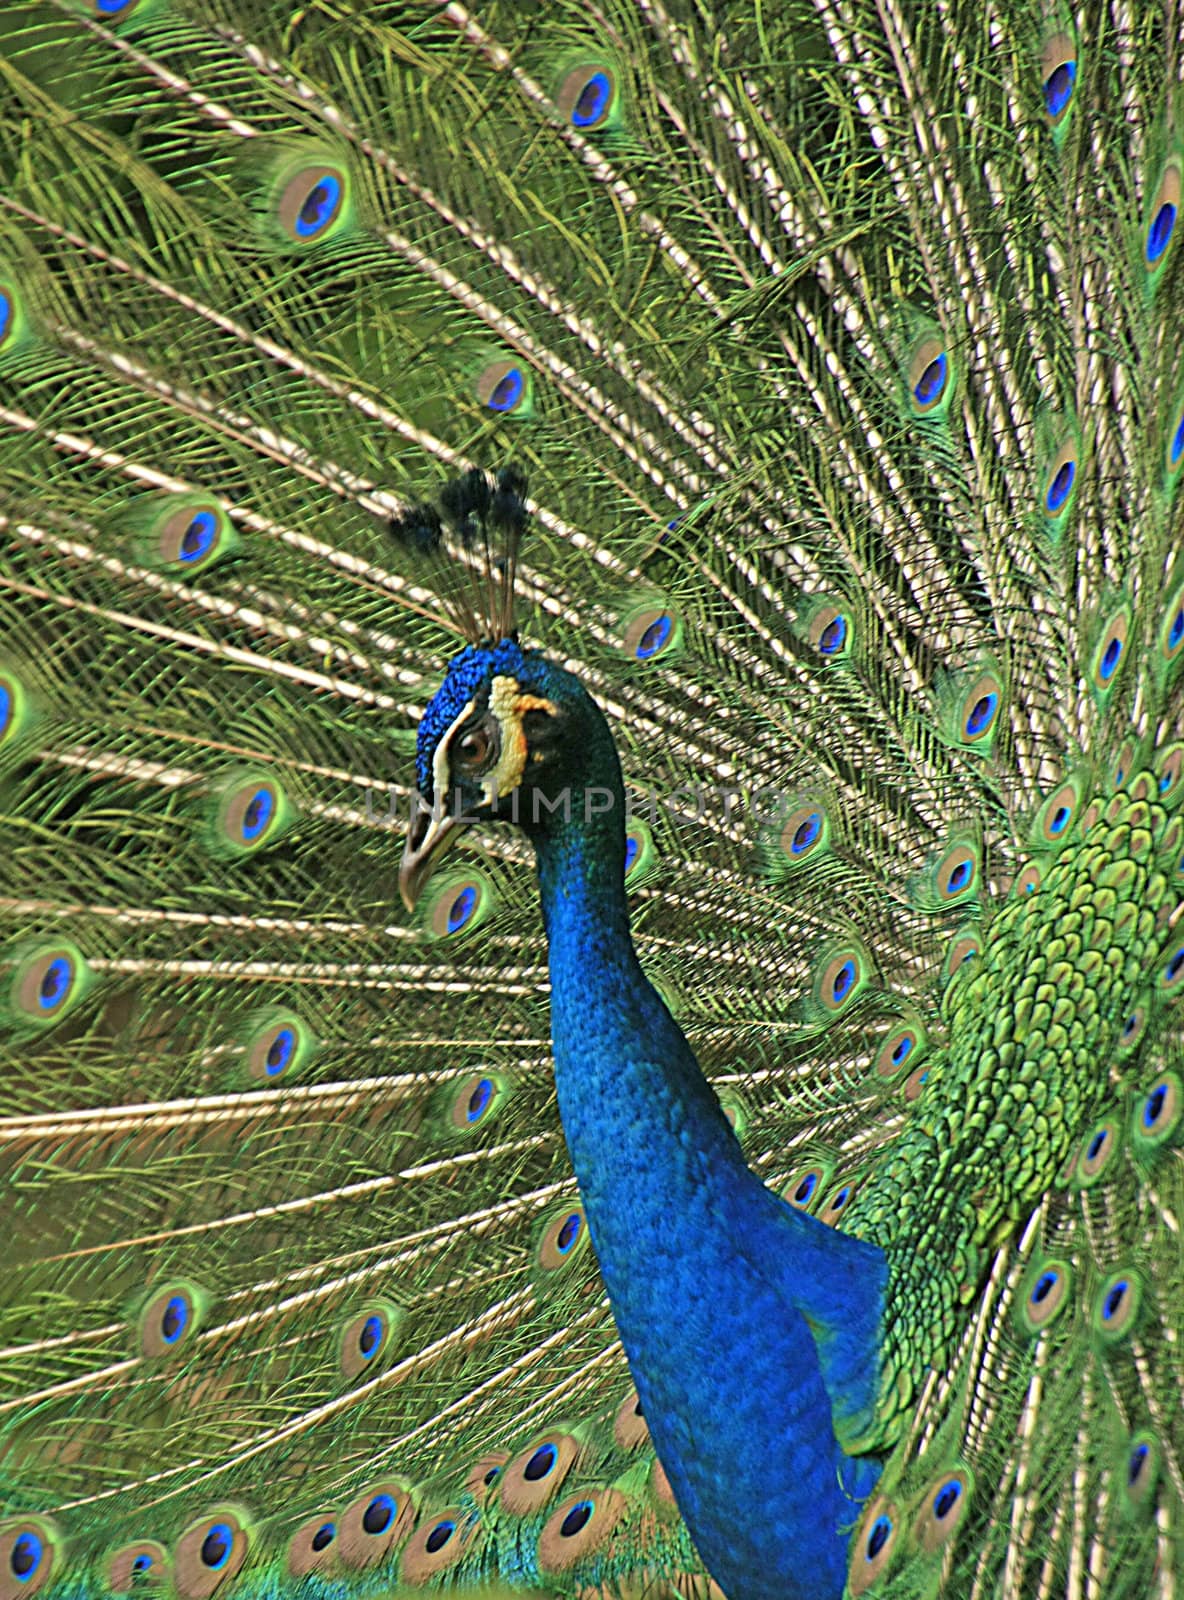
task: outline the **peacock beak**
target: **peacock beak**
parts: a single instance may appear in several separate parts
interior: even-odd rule
[[[464,829],[473,819],[464,816],[459,807],[441,811],[431,810],[422,805],[416,807],[408,832],[399,872],[399,890],[408,911],[413,911],[424,888],[440,858],[450,849]]]

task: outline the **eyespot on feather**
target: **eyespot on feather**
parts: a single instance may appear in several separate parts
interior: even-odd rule
[[[400,1578],[402,1582],[418,1586],[431,1584],[436,1577],[458,1565],[463,1558],[479,1526],[476,1513],[451,1506],[424,1515],[403,1549],[400,1561]]]
[[[338,1559],[343,1567],[352,1571],[366,1570],[379,1564],[407,1537],[416,1520],[414,1500],[409,1490],[400,1480],[390,1479],[377,1483],[354,1498],[344,1509],[337,1523]]]
[[[535,1245],[536,1262],[546,1272],[562,1271],[582,1255],[588,1246],[588,1232],[583,1209],[579,1204],[569,1204],[550,1212],[541,1229]]]
[[[169,497],[153,512],[144,537],[145,556],[149,562],[176,569],[178,577],[184,577],[209,567],[237,547],[238,540],[227,512],[217,501],[208,496],[178,494]]]
[[[312,162],[291,166],[280,179],[274,214],[287,240],[296,245],[305,247],[322,242],[330,236],[346,211],[349,194],[348,178],[344,169],[336,164]]]
[[[957,934],[950,943],[944,965],[946,979],[952,978],[979,958],[981,940],[978,934],[967,931]]]
[[[571,67],[564,75],[555,98],[556,107],[565,121],[583,133],[607,127],[616,120],[617,94],[616,74],[610,64],[602,62],[586,62]]]
[[[892,1563],[898,1540],[899,1513],[893,1502],[882,1496],[876,1496],[865,1511],[852,1541],[847,1580],[849,1593],[853,1599],[869,1590]]]
[[[829,1182],[831,1169],[822,1163],[813,1163],[795,1170],[786,1181],[781,1190],[782,1197],[795,1209],[813,1211],[816,1207]]]
[[[815,966],[815,974],[811,990],[814,1003],[825,1013],[837,1014],[848,1008],[868,986],[871,967],[865,951],[853,942],[828,946]]]
[[[912,1019],[897,1019],[878,1045],[873,1061],[873,1069],[879,1077],[893,1079],[905,1070],[913,1068],[924,1058],[928,1047],[925,1033],[919,1022]]]
[[[433,940],[467,937],[488,921],[496,909],[497,899],[491,879],[479,869],[471,868],[435,875],[425,896],[421,923],[426,937]]]
[[[1154,1508],[1156,1491],[1162,1464],[1162,1451],[1157,1435],[1147,1430],[1140,1430],[1132,1435],[1118,1455],[1116,1476],[1121,1486],[1124,1507],[1131,1515],[1143,1515]]]
[[[466,1492],[478,1501],[483,1500],[493,1489],[500,1479],[503,1469],[510,1458],[507,1451],[494,1451],[481,1456],[470,1468],[465,1481]]]
[[[226,779],[219,790],[213,830],[210,842],[213,853],[220,856],[244,857],[276,842],[291,821],[291,810],[284,791],[278,781],[270,774],[240,771]]]
[[[27,723],[29,712],[27,696],[20,679],[15,673],[4,667],[0,667],[0,746],[15,744],[21,731]]]
[[[824,1204],[817,1213],[819,1221],[828,1226],[836,1225],[846,1210],[859,1186],[855,1179],[845,1179],[831,1191]]]
[[[1093,1314],[1093,1324],[1096,1332],[1106,1342],[1115,1341],[1128,1335],[1135,1324],[1141,1306],[1142,1290],[1139,1278],[1127,1268],[1110,1274],[1096,1297]]]
[[[38,1593],[51,1582],[61,1558],[61,1542],[55,1525],[46,1518],[36,1515],[18,1515],[9,1517],[0,1522],[0,1600],[18,1600]]]
[[[1170,255],[1178,228],[1182,188],[1182,170],[1180,157],[1172,157],[1167,163],[1148,207],[1143,252],[1144,265],[1153,281],[1157,280]]]
[[[1094,651],[1091,672],[1091,681],[1097,694],[1108,694],[1117,682],[1126,658],[1131,621],[1129,608],[1123,606],[1106,623]]]
[[[171,1574],[171,1564],[164,1545],[152,1540],[138,1540],[115,1551],[108,1559],[106,1571],[107,1586],[111,1593],[118,1595],[145,1594],[153,1592],[168,1582]]]
[[[1065,781],[1047,798],[1037,813],[1032,835],[1034,846],[1039,850],[1046,850],[1049,845],[1061,846],[1071,837],[1082,802],[1082,783],[1077,777]]]
[[[1071,508],[1077,484],[1079,471],[1079,451],[1076,439],[1071,437],[1061,443],[1045,470],[1041,488],[1041,509],[1050,523],[1060,525],[1067,516]]]
[[[255,1015],[247,1024],[244,1042],[244,1063],[247,1075],[253,1082],[272,1083],[280,1079],[296,1077],[315,1049],[315,1040],[306,1025],[293,1012],[270,1010]]]
[[[630,1390],[620,1402],[614,1415],[613,1434],[617,1446],[624,1451],[634,1451],[650,1440],[649,1430],[642,1411],[641,1402],[636,1390]]]
[[[337,1543],[338,1521],[336,1512],[326,1510],[303,1521],[290,1538],[287,1546],[286,1569],[290,1577],[301,1578],[313,1573],[330,1574],[337,1570]]]
[[[934,334],[926,334],[914,345],[907,368],[907,386],[910,406],[915,417],[930,417],[943,414],[948,408],[953,386],[953,370],[949,355],[942,340]]]
[[[47,1030],[74,1011],[94,985],[95,977],[82,954],[74,944],[63,941],[46,941],[25,946],[13,953],[6,1008],[16,1023]]]
[[[1174,807],[1184,795],[1184,782],[1181,777],[1184,772],[1184,743],[1174,742],[1157,751],[1153,763],[1158,792],[1156,798],[1161,806]]]
[[[787,864],[794,868],[816,859],[829,850],[830,832],[826,809],[822,804],[812,799],[806,799],[794,805],[780,832],[780,844]]]
[[[633,817],[627,819],[625,847],[625,879],[628,886],[642,882],[657,863],[658,855],[650,829],[642,819]]]
[[[1154,1155],[1177,1140],[1181,1130],[1181,1120],[1184,1113],[1184,1089],[1176,1072],[1168,1071],[1160,1074],[1136,1100],[1130,1124],[1132,1150],[1147,1155]]]
[[[622,620],[622,648],[625,654],[643,664],[674,652],[682,642],[682,624],[678,612],[664,606],[651,604],[633,612]]]
[[[149,1360],[173,1359],[187,1347],[202,1324],[207,1302],[202,1291],[191,1283],[177,1280],[154,1292],[140,1312],[138,1322],[138,1342],[141,1353]]]
[[[569,1571],[595,1552],[603,1550],[628,1508],[628,1502],[622,1493],[609,1487],[589,1485],[564,1500],[547,1519],[540,1534],[538,1546],[539,1566],[544,1575],[560,1575]]]
[[[533,411],[533,378],[530,369],[517,360],[501,358],[487,363],[476,376],[474,392],[479,403],[487,409],[504,416],[528,417]]]
[[[973,1479],[968,1469],[960,1467],[943,1474],[933,1482],[926,1492],[921,1508],[913,1524],[913,1536],[920,1548],[928,1554],[933,1554],[945,1547],[953,1537],[964,1519],[973,1490]]]
[[[937,726],[944,739],[952,745],[986,754],[1005,722],[1002,715],[1006,701],[1005,679],[993,663],[981,662],[970,671],[944,677],[938,682],[935,711]]]
[[[1124,1059],[1135,1052],[1139,1047],[1145,1035],[1149,1014],[1146,1003],[1139,1003],[1127,1016],[1119,1033],[1116,1050],[1116,1054],[1119,1059]]]
[[[836,662],[848,658],[855,642],[854,623],[850,608],[841,602],[823,594],[812,597],[795,624],[795,630],[823,662]]]
[[[1117,1122],[1111,1118],[1106,1118],[1095,1125],[1081,1142],[1074,1170],[1074,1182],[1078,1188],[1087,1188],[1099,1181],[1109,1168],[1120,1151],[1120,1130]]]
[[[576,1435],[560,1430],[542,1434],[514,1456],[503,1470],[498,1485],[498,1497],[503,1508],[516,1515],[525,1516],[543,1509],[558,1494],[581,1454],[581,1444]]]
[[[403,1318],[401,1308],[383,1300],[369,1300],[363,1304],[344,1326],[339,1337],[338,1362],[342,1376],[351,1380],[378,1370],[389,1353],[394,1336]]]
[[[1045,113],[1054,132],[1063,137],[1064,126],[1073,104],[1077,83],[1078,68],[1076,43],[1068,33],[1059,32],[1050,36],[1044,44],[1041,61],[1042,94]]]
[[[180,1600],[206,1600],[221,1586],[236,1576],[246,1560],[250,1543],[249,1526],[242,1512],[231,1506],[213,1507],[202,1517],[188,1526],[177,1542],[173,1560],[173,1585]]]
[[[1061,1259],[1052,1258],[1038,1263],[1030,1269],[1017,1304],[1020,1321],[1029,1334],[1039,1334],[1058,1317],[1066,1305],[1073,1286],[1073,1272],[1071,1264]]]
[[[491,1068],[485,1069],[478,1068],[468,1073],[457,1083],[445,1086],[444,1119],[445,1131],[454,1138],[472,1135],[479,1129],[493,1122],[504,1107],[511,1093],[504,1075]]]

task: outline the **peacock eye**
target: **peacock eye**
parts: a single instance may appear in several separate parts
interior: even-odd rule
[[[452,764],[456,767],[470,771],[479,770],[487,763],[494,749],[495,742],[492,731],[486,723],[478,723],[465,731],[457,741],[452,751]]]

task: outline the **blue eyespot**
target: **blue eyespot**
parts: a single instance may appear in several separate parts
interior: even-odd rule
[[[1165,967],[1164,978],[1166,984],[1170,985],[1176,982],[1184,968],[1184,946],[1174,953]]]
[[[821,813],[813,812],[803,820],[793,834],[790,848],[792,854],[800,854],[809,848],[816,840],[821,832],[822,822]]]
[[[134,1573],[143,1573],[149,1571],[153,1564],[153,1559],[151,1555],[143,1551],[135,1557],[132,1564],[132,1569]]]
[[[243,812],[240,830],[243,842],[253,842],[263,834],[275,810],[275,800],[271,791],[265,787],[257,790],[248,802]]]
[[[962,1492],[962,1483],[956,1478],[947,1481],[937,1492],[933,1501],[933,1515],[939,1521],[944,1520],[950,1513],[958,1502]]]
[[[105,16],[115,16],[126,10],[133,9],[139,0],[95,0],[95,7],[97,14]]]
[[[1144,1104],[1142,1118],[1144,1126],[1149,1130],[1153,1129],[1162,1114],[1167,1097],[1167,1088],[1165,1084],[1159,1084],[1148,1096]]]
[[[427,1552],[434,1554],[443,1548],[449,1541],[455,1531],[456,1523],[447,1519],[441,1521],[434,1526],[425,1541],[425,1548]]]
[[[368,1534],[376,1535],[385,1532],[394,1520],[396,1509],[394,1499],[388,1494],[383,1493],[374,1497],[367,1506],[362,1519],[362,1527]]]
[[[1064,830],[1068,824],[1071,816],[1071,809],[1063,804],[1055,812],[1049,822],[1049,833],[1058,837]]]
[[[1072,460],[1065,460],[1058,469],[1047,491],[1045,504],[1048,513],[1055,515],[1062,509],[1067,501],[1072,488],[1076,472],[1076,463]]]
[[[832,981],[831,990],[832,997],[835,1002],[840,1002],[847,997],[854,985],[856,976],[855,961],[849,957],[839,968]]]
[[[184,1297],[179,1295],[173,1295],[168,1301],[161,1316],[160,1331],[162,1337],[167,1344],[175,1344],[183,1334],[189,1322],[189,1307]]]
[[[448,912],[446,928],[447,933],[453,934],[461,930],[470,920],[475,910],[477,899],[477,889],[472,885],[466,885],[456,896],[451,905]]]
[[[579,96],[570,114],[570,120],[573,126],[581,128],[593,126],[601,120],[607,111],[613,92],[612,81],[606,72],[598,71],[591,76]]]
[[[305,240],[314,238],[325,230],[334,219],[340,208],[344,191],[341,179],[334,173],[326,172],[321,174],[308,192],[298,210],[294,224],[294,230],[298,238]]]
[[[1103,1304],[1102,1315],[1104,1320],[1109,1321],[1118,1314],[1128,1291],[1129,1285],[1127,1281],[1123,1280],[1112,1286],[1109,1291]]]
[[[592,1517],[594,1509],[593,1501],[583,1500],[578,1502],[569,1510],[560,1527],[560,1535],[565,1538],[572,1538],[581,1531]]]
[[[0,681],[0,740],[6,734],[13,717],[15,701],[12,692]]]
[[[68,996],[73,982],[73,964],[66,956],[58,956],[50,961],[41,979],[37,992],[38,1005],[41,1011],[48,1014],[57,1009]]]
[[[980,697],[973,706],[965,724],[965,733],[968,738],[973,738],[984,732],[992,723],[996,715],[998,704],[998,694],[991,692]]]
[[[489,1078],[482,1078],[471,1092],[466,1109],[466,1120],[471,1123],[478,1121],[484,1114],[492,1099],[495,1087]]]
[[[1123,1040],[1129,1039],[1136,1029],[1138,1025],[1139,1019],[1138,1013],[1133,1013],[1125,1022],[1122,1032]]]
[[[965,859],[957,863],[949,875],[947,883],[948,892],[952,894],[960,892],[970,882],[973,872],[973,862]]]
[[[831,1213],[836,1213],[845,1207],[849,1200],[852,1192],[850,1185],[844,1185],[832,1198],[827,1209]]]
[[[1169,454],[1170,465],[1174,469],[1184,456],[1184,412],[1182,412],[1173,439]]]
[[[867,1560],[872,1561],[879,1555],[887,1542],[892,1532],[892,1522],[887,1516],[881,1515],[873,1524],[866,1539],[865,1554]]]
[[[1123,643],[1119,638],[1112,638],[1108,644],[1099,665],[1099,675],[1103,682],[1109,681],[1117,667],[1122,653]]]
[[[1162,257],[1170,242],[1174,228],[1177,214],[1176,204],[1165,202],[1158,209],[1148,232],[1146,251],[1147,264],[1153,265]]]
[[[906,1033],[897,1044],[891,1054],[891,1060],[896,1067],[902,1065],[914,1048],[916,1042],[914,1036]]]
[[[840,613],[831,620],[819,637],[818,648],[822,655],[833,655],[842,649],[846,639],[848,628],[846,617]]]
[[[40,1538],[30,1530],[20,1534],[15,1541],[10,1557],[10,1569],[18,1582],[28,1582],[34,1575],[40,1566],[44,1552],[44,1547]]]
[[[328,1547],[336,1537],[336,1525],[330,1522],[319,1527],[312,1537],[311,1544],[313,1550],[319,1552]]]
[[[283,1027],[278,1031],[265,1056],[265,1071],[268,1076],[278,1075],[290,1063],[295,1049],[296,1041],[294,1030],[289,1027]]]
[[[510,367],[494,387],[486,403],[489,409],[502,413],[512,411],[522,398],[525,388],[525,377],[520,368]]]
[[[3,343],[10,329],[12,321],[12,300],[7,291],[0,289],[0,344]]]
[[[566,1255],[574,1245],[580,1232],[582,1220],[579,1213],[573,1213],[567,1217],[556,1237],[556,1247],[561,1254]]]
[[[233,1534],[229,1525],[224,1523],[215,1523],[207,1532],[200,1549],[201,1560],[206,1567],[212,1570],[219,1570],[227,1564],[233,1548]]]
[[[1093,1137],[1086,1151],[1086,1160],[1091,1162],[1096,1160],[1109,1138],[1109,1131],[1101,1128]]]
[[[1067,60],[1060,63],[1045,80],[1043,86],[1044,103],[1049,117],[1055,119],[1063,112],[1073,94],[1077,72],[1077,64],[1075,60]]]
[[[1142,1473],[1150,1452],[1149,1447],[1146,1443],[1140,1443],[1132,1451],[1129,1458],[1127,1470],[1127,1478],[1128,1486],[1134,1487]]]
[[[819,1180],[817,1173],[812,1172],[805,1175],[794,1191],[794,1201],[800,1205],[806,1204],[814,1194]]]
[[[624,869],[627,874],[639,856],[641,847],[640,842],[634,835],[627,835],[625,843],[625,862]]]
[[[1055,1287],[1059,1279],[1059,1274],[1055,1271],[1046,1271],[1035,1283],[1029,1299],[1034,1306],[1042,1303]]]
[[[376,1315],[370,1315],[364,1322],[358,1336],[358,1349],[363,1359],[368,1360],[375,1354],[381,1342],[382,1332],[382,1320]]]
[[[673,620],[668,614],[663,613],[654,619],[645,630],[635,650],[635,655],[638,660],[646,660],[654,656],[669,640],[672,634],[674,625]]]
[[[920,407],[930,407],[940,398],[946,386],[948,369],[948,356],[943,352],[929,362],[921,374],[913,389],[914,397]]]
[[[192,518],[182,536],[178,550],[179,559],[187,563],[197,561],[207,555],[215,543],[218,527],[218,520],[211,511],[200,511]]]
[[[539,1447],[533,1454],[523,1469],[523,1475],[529,1481],[536,1482],[548,1476],[554,1467],[557,1453],[554,1444],[548,1443]]]

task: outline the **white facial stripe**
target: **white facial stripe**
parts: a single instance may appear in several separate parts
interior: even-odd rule
[[[444,796],[450,791],[450,744],[459,727],[471,714],[475,708],[476,700],[470,700],[454,720],[438,743],[433,756],[433,789],[436,805],[442,804]]]

